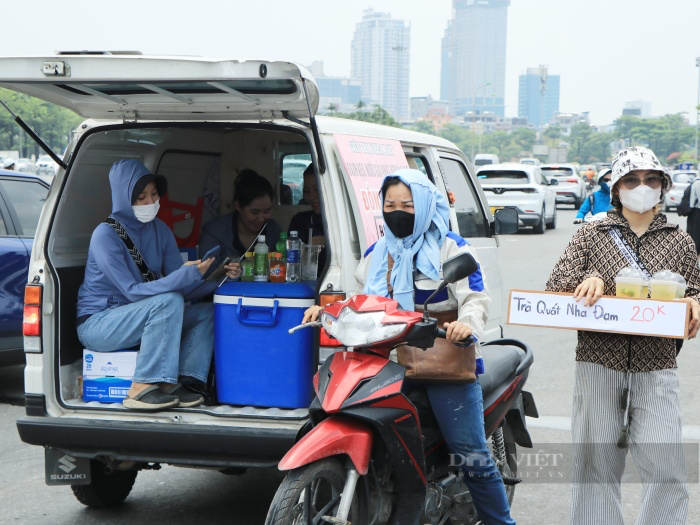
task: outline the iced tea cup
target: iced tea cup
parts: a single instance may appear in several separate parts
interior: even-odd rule
[[[676,293],[675,298],[683,298],[685,295],[685,293],[687,286],[686,284],[677,283],[676,286]]]
[[[642,293],[641,297],[644,298],[648,298],[649,296],[649,281],[647,280],[645,280],[642,287]]]
[[[615,279],[616,283],[616,297],[639,298],[643,297],[642,292],[644,282],[642,278],[628,277],[618,277]]]
[[[665,300],[671,300],[676,298],[676,289],[679,284],[675,282],[663,281],[652,279],[650,282],[650,295],[652,299]]]

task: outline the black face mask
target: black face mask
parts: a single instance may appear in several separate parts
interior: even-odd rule
[[[410,236],[413,232],[415,218],[414,214],[401,210],[397,210],[390,212],[383,212],[383,217],[387,226],[397,238],[404,238]]]

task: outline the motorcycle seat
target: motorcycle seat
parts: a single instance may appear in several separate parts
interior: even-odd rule
[[[497,388],[510,383],[515,377],[517,368],[526,357],[526,352],[518,346],[506,344],[498,344],[498,340],[481,345],[481,352],[484,363],[485,373],[479,376],[479,380],[481,385],[483,397],[486,400]]]

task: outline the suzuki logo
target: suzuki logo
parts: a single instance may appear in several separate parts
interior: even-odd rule
[[[66,455],[57,461],[62,464],[58,468],[68,474],[76,468],[75,462],[76,458]]]

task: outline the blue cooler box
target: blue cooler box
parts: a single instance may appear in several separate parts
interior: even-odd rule
[[[305,310],[314,304],[314,289],[306,283],[276,283],[230,282],[219,287],[214,297],[215,362],[217,394],[220,403],[266,407],[295,408],[308,407],[312,398],[313,388],[314,360],[313,329],[303,329],[289,335],[289,329],[300,324]]]

